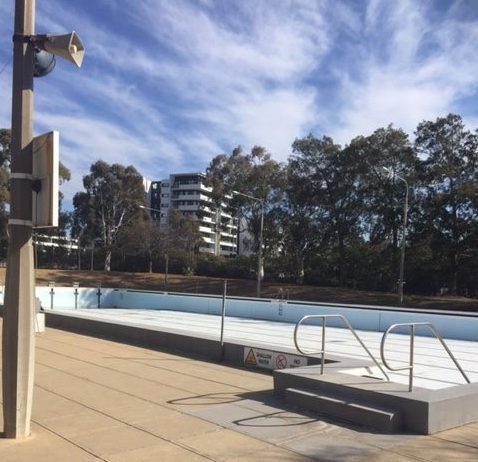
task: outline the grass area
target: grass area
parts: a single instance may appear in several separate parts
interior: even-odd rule
[[[71,286],[74,281],[79,283],[81,287],[95,287],[100,282],[102,287],[115,288],[124,288],[150,290],[166,290],[164,274],[154,273],[143,273],[61,270],[35,269],[36,285],[45,286],[52,280],[58,286]],[[281,297],[296,300],[336,303],[373,305],[382,305],[397,306],[397,295],[393,293],[378,292],[338,288],[263,282],[262,297],[269,298],[277,298]],[[478,312],[478,300],[461,297],[448,296],[444,297],[410,296],[405,295],[404,307],[411,307],[429,309],[474,311]],[[168,275],[168,291],[210,294],[222,294],[223,288],[223,279],[195,276]],[[227,285],[227,295],[245,296],[252,297],[256,296],[256,282],[252,280],[229,279]],[[0,268],[0,281],[5,281],[5,268]]]

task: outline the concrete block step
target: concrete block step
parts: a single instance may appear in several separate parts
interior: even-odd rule
[[[338,396],[326,395],[322,393],[318,394],[308,390],[293,388],[287,388],[285,391],[285,398],[287,402],[302,409],[308,410],[336,418],[382,431],[389,432],[399,431],[402,426],[400,411],[386,409],[372,405],[346,399]]]

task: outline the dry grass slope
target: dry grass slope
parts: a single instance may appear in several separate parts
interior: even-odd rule
[[[95,287],[98,282],[104,287],[152,290],[165,290],[164,274],[154,273],[138,273],[64,270],[56,270],[38,269],[35,274],[37,285],[48,285],[48,281],[54,281],[59,286],[71,286],[74,281],[79,282],[82,287]],[[275,298],[280,297],[281,291],[285,298],[308,301],[354,304],[377,305],[396,305],[396,294],[327,287],[303,286],[291,284],[268,283],[263,284],[262,296],[266,298]],[[404,306],[429,309],[478,311],[478,300],[461,297],[440,297],[406,296]],[[169,275],[168,286],[169,291],[211,294],[222,294],[223,279],[194,276]],[[252,280],[229,279],[228,284],[228,294],[232,295],[253,297],[256,293],[256,283]],[[4,281],[5,275],[5,269],[0,267],[0,281]]]

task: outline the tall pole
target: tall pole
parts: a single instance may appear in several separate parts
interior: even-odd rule
[[[225,278],[223,285],[223,296],[222,300],[221,319],[220,341],[221,353],[221,362],[224,358],[224,328],[226,311],[226,307],[227,285],[227,281]]]
[[[32,147],[33,125],[33,76],[34,48],[32,44],[24,41],[22,37],[34,34],[35,10],[35,0],[16,0],[15,5],[13,63],[12,116],[11,131],[12,135],[11,190],[9,229],[10,237],[7,260],[6,285],[3,324],[2,382],[3,390],[4,437],[11,438],[24,438],[30,434],[30,427],[34,374],[34,283],[32,233]]]
[[[260,298],[261,296],[261,285],[263,274],[263,238],[264,216],[264,201],[260,200],[261,209],[260,226],[259,244],[258,255],[258,259],[257,282],[257,297]]]
[[[233,191],[233,193],[247,198],[260,203],[261,210],[260,221],[260,227],[259,240],[258,244],[259,246],[258,250],[257,273],[257,277],[256,294],[259,299],[261,296],[261,284],[263,277],[264,273],[263,262],[263,239],[264,217],[264,200],[238,191]]]
[[[405,256],[406,236],[407,228],[408,206],[409,189],[408,182],[403,178],[397,176],[400,180],[404,182],[406,188],[404,205],[403,214],[403,221],[402,240],[401,244],[400,267],[399,273],[398,296],[399,305],[403,305],[403,297],[404,275]]]

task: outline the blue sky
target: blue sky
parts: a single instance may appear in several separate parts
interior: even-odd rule
[[[72,170],[72,181],[63,187],[68,206],[74,193],[81,189],[81,180],[96,159],[133,165],[149,179],[160,179],[171,172],[203,171],[214,156],[241,144],[246,150],[256,144],[266,147],[277,160],[286,161],[293,139],[309,134],[332,136],[337,143],[346,144],[355,136],[369,134],[377,128],[392,123],[412,134],[418,122],[455,112],[461,114],[470,129],[478,128],[478,1],[413,0],[85,0],[78,2],[62,0],[37,0],[37,33],[59,34],[74,30],[79,33],[87,49],[83,67],[79,70],[59,59],[54,73],[35,81],[36,101],[35,134],[55,129],[60,131],[62,162]],[[14,0],[4,0],[0,5],[0,68],[10,61]],[[10,121],[11,63],[0,76],[0,127],[9,127]]]

